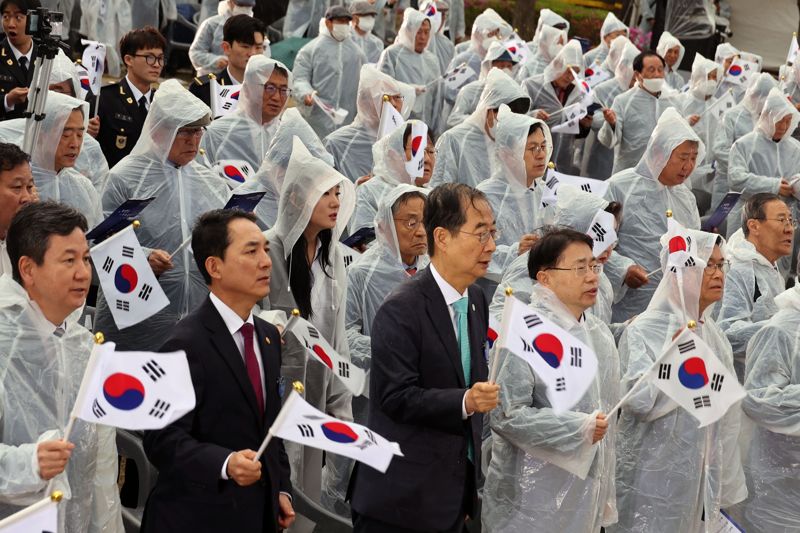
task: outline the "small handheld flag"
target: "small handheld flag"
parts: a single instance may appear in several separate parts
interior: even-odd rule
[[[561,123],[551,128],[551,132],[555,133],[570,134],[578,134],[580,130],[579,120],[587,115],[587,108],[583,106],[582,101],[565,107],[560,112],[563,116]]]
[[[0,521],[0,533],[56,533],[58,530],[58,512],[57,508],[58,504],[62,499],[63,495],[60,491],[53,491],[50,496],[46,497],[31,505],[5,518]]]
[[[449,90],[457,91],[467,83],[472,80],[477,79],[477,73],[465,63],[462,63],[453,69],[445,73],[443,77],[445,85]]]
[[[315,91],[311,96],[314,102],[325,114],[333,122],[334,126],[338,126],[342,124],[347,117],[349,112],[345,109],[336,107],[321,100]]]
[[[794,32],[791,39],[786,61],[787,65],[791,65],[796,62],[798,51],[800,51],[800,47],[798,44],[797,36],[796,32]]]
[[[758,64],[754,62],[748,61],[740,57],[736,57],[731,64],[725,76],[725,79],[730,82],[735,83],[741,86],[749,86],[752,81],[754,75],[760,71],[760,68]]]
[[[89,74],[89,86],[91,90],[95,95],[99,95],[102,84],[102,78],[105,67],[106,51],[106,44],[82,38],[81,43],[86,46],[82,56],[82,62]]]
[[[544,182],[546,189],[543,194],[542,201],[545,205],[556,204],[558,188],[564,183],[572,185],[581,190],[601,197],[605,195],[608,185],[607,181],[566,174],[555,171],[553,168],[549,168],[544,178]]]
[[[610,247],[617,242],[618,238],[615,228],[615,219],[614,215],[605,211],[598,211],[591,222],[587,234],[593,241],[593,255],[596,259]]]
[[[227,115],[234,111],[238,105],[241,88],[241,84],[227,85],[220,85],[216,79],[211,79],[210,83],[211,105],[213,117],[216,118]]]
[[[428,126],[423,122],[416,120],[412,121],[411,140],[411,159],[404,164],[410,177],[415,178],[423,177],[424,171],[424,156],[428,138]]]
[[[249,163],[243,160],[238,160],[226,159],[217,161],[214,165],[213,170],[217,172],[226,182],[231,189],[232,189],[243,183],[252,175],[253,171]]]
[[[390,102],[388,96],[384,96],[381,108],[381,113],[378,131],[378,139],[380,139],[391,133],[403,124],[404,120],[403,116],[395,108]]]

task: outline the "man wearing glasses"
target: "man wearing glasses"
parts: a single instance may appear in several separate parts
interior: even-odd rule
[[[785,290],[785,281],[776,264],[780,258],[791,255],[796,224],[789,208],[779,195],[771,193],[756,193],[745,203],[742,227],[744,239],[732,237],[729,249],[731,256],[731,270],[727,277],[727,281],[717,322],[731,344],[734,356],[734,366],[741,383],[744,378],[746,346],[752,337],[778,310],[773,298]]]
[[[33,73],[32,67],[37,55],[37,48],[33,42],[31,36],[25,33],[27,18],[27,11],[41,7],[39,0],[3,0],[0,4],[0,13],[2,13],[2,24],[5,37],[0,43],[0,94],[3,98],[3,105],[0,105],[0,120],[15,118],[21,118],[27,106],[27,94]]]
[[[124,35],[120,41],[120,52],[127,69],[126,77],[114,84],[107,85],[101,89],[98,112],[100,119],[100,128],[97,137],[110,168],[114,167],[122,158],[129,154],[138,140],[154,94],[151,84],[158,82],[164,63],[165,40],[155,28],[149,26],[131,31]]]

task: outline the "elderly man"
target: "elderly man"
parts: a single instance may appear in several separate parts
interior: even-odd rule
[[[699,229],[700,219],[694,195],[685,183],[693,171],[696,163],[704,158],[705,148],[697,135],[675,109],[668,109],[660,118],[651,136],[641,160],[636,167],[617,173],[610,178],[606,199],[622,203],[624,216],[618,231],[618,246],[614,255],[606,266],[606,271],[613,286],[625,284],[630,288],[622,299],[614,305],[612,319],[614,323],[622,322],[643,311],[647,306],[661,277],[659,255],[659,237],[667,232],[666,210],[671,210],[675,219],[686,228]]]
[[[325,15],[324,25],[320,25],[320,34],[300,49],[295,59],[293,71],[294,78],[293,87],[294,96],[304,117],[322,139],[337,127],[332,118],[312,99],[315,94],[326,105],[346,110],[348,114],[343,122],[348,125],[354,118],[356,111],[356,97],[361,66],[367,61],[360,47],[352,40],[350,23],[352,16],[344,6],[330,6]],[[316,24],[317,20],[312,20],[312,24]]]
[[[96,327],[117,344],[119,349],[157,349],[168,336],[176,322],[198,306],[209,292],[193,260],[188,243],[193,221],[204,212],[223,206],[230,194],[223,179],[195,161],[204,127],[210,122],[210,109],[174,80],[169,80],[161,85],[155,97],[141,136],[133,152],[110,171],[107,186],[103,195],[103,209],[107,216],[128,199],[156,197],[150,206],[140,214],[141,227],[136,233],[141,245],[150,249],[149,262],[170,302],[169,306],[144,321],[120,331],[116,328],[104,298],[99,295]]]
[[[745,204],[742,225],[743,239],[736,233],[729,244],[729,252],[731,256],[731,268],[717,321],[730,342],[733,350],[735,368],[740,381],[744,379],[746,348],[750,338],[778,311],[773,299],[784,290],[785,282],[777,267],[778,259],[791,255],[794,232],[796,224],[788,207],[780,196],[770,193],[756,193]]]
[[[242,160],[250,164],[252,168],[258,168],[261,164],[289,98],[291,82],[291,73],[282,63],[262,56],[254,56],[247,63],[237,108],[230,114],[212,122],[202,140],[201,147],[205,150],[206,160],[211,164],[224,160]]]
[[[372,33],[378,12],[373,3],[365,0],[357,0],[351,4],[349,9],[352,16],[353,40],[361,49],[369,63],[377,63],[384,48],[384,44],[382,40]]]
[[[586,53],[584,57],[586,67],[602,64],[608,55],[611,44],[618,37],[628,35],[628,27],[621,21],[616,16],[613,12],[609,11],[606,16],[600,30],[600,36],[601,40],[599,45]]]
[[[63,434],[94,343],[92,334],[77,321],[87,296],[92,275],[88,245],[84,235],[87,229],[86,218],[74,209],[52,202],[35,202],[20,209],[8,228],[7,241],[13,271],[0,277],[0,371],[3,383],[0,398],[0,519],[50,495],[47,490],[50,481],[53,489],[64,491],[68,498],[59,505],[59,530],[67,533],[98,532],[122,533],[117,475],[115,429],[76,420],[66,441]]]
[[[189,57],[199,77],[220,71],[229,65],[229,59],[224,48],[224,25],[232,16],[241,15],[253,16],[253,8],[256,0],[225,0],[219,3],[218,14],[203,21],[198,28],[189,50]]]
[[[682,43],[666,30],[661,35],[656,50],[659,55],[665,60],[665,79],[667,84],[675,90],[681,90],[685,83],[683,78],[678,71],[685,52],[685,48]]]
[[[6,238],[9,227],[13,218],[20,208],[35,200],[35,187],[28,156],[16,144],[0,143],[0,274],[11,274],[12,266],[8,255]]]
[[[449,21],[448,16],[450,13],[450,4],[449,0],[426,0],[421,3],[419,8],[422,13],[428,14],[432,8],[438,12],[441,16],[439,26],[431,28],[431,37],[429,50],[439,59],[440,71],[443,75],[455,54],[455,47],[452,41],[445,34],[445,29]],[[436,18],[430,18],[434,27]]]

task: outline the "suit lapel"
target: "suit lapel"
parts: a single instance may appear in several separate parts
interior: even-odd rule
[[[423,293],[427,300],[426,308],[430,321],[445,347],[448,357],[452,363],[461,387],[466,387],[457,338],[453,326],[453,322],[447,305],[441,291],[428,266],[423,272],[419,273],[423,287]]]
[[[468,311],[468,323],[470,339],[471,359],[471,384],[484,379],[479,371],[484,352],[484,344],[486,340],[486,326],[482,321],[477,309],[478,307],[475,299],[482,295],[477,291],[470,291]]]
[[[29,87],[29,82],[22,70],[6,38],[2,43],[2,47],[0,49],[0,58],[8,69],[9,73],[13,75],[21,87]],[[28,71],[29,75],[32,76],[32,70],[31,68],[34,57],[32,53],[32,59]]]

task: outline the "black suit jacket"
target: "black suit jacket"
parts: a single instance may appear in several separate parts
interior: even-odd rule
[[[105,156],[110,169],[130,153],[140,136],[146,115],[140,111],[138,103],[134,98],[127,81],[124,77],[119,82],[102,87],[99,102],[98,115],[100,119],[100,129],[97,139]],[[150,96],[154,96],[154,91]]]
[[[278,492],[291,492],[289,463],[281,440],[273,437],[262,459],[262,480],[248,487],[241,487],[232,480],[222,480],[220,476],[223,464],[231,452],[248,448],[256,451],[281,408],[279,389],[281,356],[280,335],[274,326],[255,317],[255,337],[261,351],[266,385],[265,412],[263,416],[257,413],[256,398],[242,357],[224,322],[208,297],[199,308],[176,325],[172,336],[162,347],[161,351],[186,350],[196,397],[196,409],[164,429],[145,432],[144,445],[148,458],[159,470],[159,478],[147,502],[142,527],[143,532],[170,532],[215,533],[226,531],[261,533],[277,531]]]
[[[37,47],[34,43],[29,66],[26,74],[16,59],[7,38],[3,38],[0,42],[0,98],[4,99],[6,94],[16,87],[29,87],[33,76],[33,65],[37,55]],[[16,106],[10,111],[6,113],[4,103],[0,102],[0,120],[19,118],[23,117],[23,113],[27,108],[27,101]]]
[[[215,78],[220,85],[231,85],[233,82],[230,77],[226,68],[216,74],[209,74],[194,78],[188,89],[191,93],[203,101],[207,106],[211,107],[211,85],[210,81]]]
[[[371,339],[370,409],[368,427],[390,440],[398,442],[405,457],[394,457],[385,475],[363,464],[357,467],[352,488],[351,503],[357,513],[388,523],[424,531],[446,530],[463,518],[465,489],[474,509],[477,503],[476,478],[470,482],[466,477],[469,471],[477,477],[480,467],[469,468],[467,464],[468,434],[474,443],[474,465],[480,465],[482,415],[476,413],[462,421],[462,401],[467,388],[464,378],[457,339],[445,300],[428,267],[401,285],[384,302],[374,318]],[[469,288],[468,322],[471,352],[471,383],[487,380],[488,371],[483,352],[488,324],[488,308],[482,291],[475,285]]]

